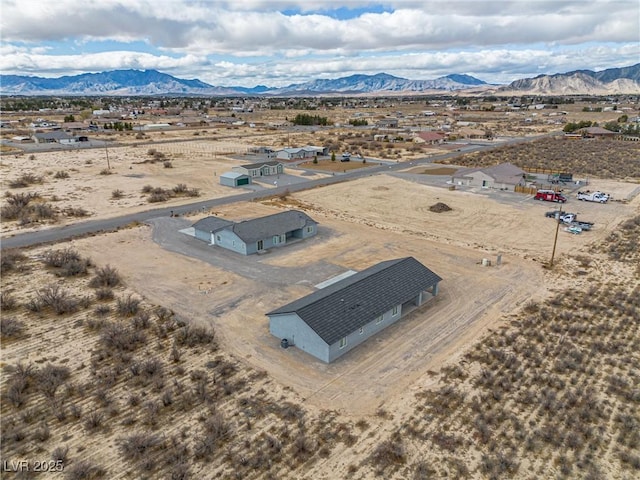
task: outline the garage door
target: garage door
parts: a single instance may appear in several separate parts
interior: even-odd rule
[[[248,185],[249,183],[249,178],[241,178],[237,180],[237,185],[239,186],[244,185]]]

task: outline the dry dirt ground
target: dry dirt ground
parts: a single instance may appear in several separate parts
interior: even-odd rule
[[[98,262],[115,265],[147,300],[167,306],[187,318],[213,326],[224,340],[224,347],[256,368],[266,370],[281,383],[291,387],[317,408],[330,407],[348,415],[372,414],[383,405],[393,405],[393,398],[430,370],[437,370],[444,360],[454,358],[506,312],[512,311],[531,298],[543,298],[548,292],[541,265],[550,258],[556,224],[542,214],[554,205],[540,204],[524,197],[519,205],[503,204],[490,197],[422,185],[383,175],[296,194],[287,201],[273,200],[277,207],[298,208],[306,211],[331,233],[263,256],[249,258],[250,262],[313,272],[320,261],[336,266],[336,271],[360,270],[385,259],[413,256],[443,277],[440,295],[424,308],[329,366],[295,349],[281,350],[278,340],[269,334],[266,312],[314,290],[311,283],[288,285],[287,278],[274,278],[270,285],[217,267],[187,257],[164,249],[154,243],[148,227],[72,242],[75,247]],[[575,236],[560,230],[557,256],[583,248],[589,243],[604,239],[614,226],[637,210],[637,201],[631,205],[580,204],[580,215],[596,223],[594,231]],[[273,205],[246,203],[218,209],[214,214],[237,220],[274,213]],[[439,201],[451,206],[452,212],[432,213],[428,208]],[[502,253],[502,265],[486,268],[479,264],[484,257],[494,261]],[[315,278],[315,284],[327,278]]]
[[[406,177],[380,175],[269,200],[226,206],[209,213],[237,220],[267,214],[286,208],[299,208],[321,223],[320,235],[268,254],[245,259],[237,272],[227,267],[235,254],[223,252],[225,262],[191,255],[188,248],[211,248],[181,234],[164,237],[159,223],[66,242],[54,248],[72,247],[98,266],[111,265],[120,273],[127,286],[116,289],[117,300],[132,294],[151,310],[156,304],[173,310],[177,321],[216,329],[216,344],[181,345],[178,330],[156,339],[150,331],[164,331],[160,317],[148,330],[149,343],[135,351],[135,360],[162,358],[165,374],[131,386],[126,362],[116,374],[106,370],[110,360],[95,341],[101,326],[93,305],[71,316],[44,311],[36,316],[21,306],[15,316],[25,322],[26,336],[2,340],[3,450],[15,458],[49,458],[54,447],[68,445],[73,468],[84,457],[107,470],[106,478],[168,478],[170,471],[132,458],[123,471],[121,439],[135,431],[161,432],[164,440],[149,444],[140,457],[167,458],[167,443],[184,442],[195,456],[201,436],[210,433],[206,419],[222,415],[235,434],[220,444],[211,468],[200,459],[189,460],[194,478],[396,478],[428,478],[427,473],[436,478],[487,478],[496,468],[486,465],[496,452],[474,447],[483,439],[482,430],[468,431],[473,420],[454,418],[464,446],[448,446],[449,438],[433,437],[425,424],[444,429],[448,410],[436,411],[429,392],[441,393],[448,368],[459,368],[472,384],[455,384],[470,398],[482,391],[479,377],[488,368],[467,356],[502,338],[512,316],[534,302],[542,305],[554,292],[583,291],[609,281],[613,291],[617,274],[629,266],[600,259],[588,268],[594,244],[605,245],[622,223],[640,213],[640,197],[603,205],[571,201],[564,207],[595,223],[595,229],[577,236],[559,231],[556,270],[543,269],[551,254],[555,223],[543,215],[557,205],[535,202],[528,196],[428,186],[412,178],[421,173],[413,171]],[[265,312],[310,292],[314,283],[324,280],[320,273],[363,269],[379,261],[412,255],[444,278],[438,297],[329,366],[293,348],[284,351],[269,333]],[[170,187],[178,183],[208,190],[212,195],[225,194],[213,179],[201,176],[202,169],[230,169],[231,158],[198,142],[152,145],[170,156],[175,168],[166,170],[161,163],[143,165],[149,146],[109,150],[116,175],[100,175],[102,151],[88,164],[86,153],[36,154],[34,174],[45,175],[45,183],[33,188],[91,210],[95,217],[114,215],[148,207],[140,191],[143,185]],[[49,363],[70,366],[75,387],[64,387],[65,399],[82,407],[83,417],[56,420],[47,412],[59,405],[32,385],[39,377],[28,378],[26,390],[30,403],[26,408],[6,403],[19,361],[43,368]],[[24,304],[37,296],[41,288],[54,282],[80,296],[87,295],[86,278],[76,286],[35,266],[45,255],[47,247],[26,251],[31,267],[2,277],[2,288]],[[548,450],[535,461],[520,463],[519,470],[506,461],[502,477],[525,478],[531,464],[537,469],[528,478],[554,478],[562,471],[560,461]],[[634,467],[622,468],[614,447],[596,451],[612,469],[609,478],[630,479]],[[592,186],[610,192],[617,199],[630,197],[638,184],[592,179]],[[622,402],[612,405],[611,424],[637,425]],[[4,156],[3,183],[13,176],[29,159]],[[180,385],[192,383],[205,403],[191,408]],[[620,277],[628,298],[637,295],[638,274],[627,273]],[[635,370],[616,358],[607,371],[636,378]],[[215,401],[209,404],[194,371],[211,372],[205,385]],[[286,273],[265,283],[251,269]],[[286,270],[309,273],[309,277],[290,284]],[[69,170],[70,178],[55,180],[45,171]],[[436,214],[428,208],[441,201],[453,210]],[[450,451],[469,468],[467,473],[450,459],[442,460]],[[125,191],[124,200],[110,200],[114,187]],[[272,436],[282,440],[282,454],[274,454]],[[185,226],[201,217],[168,220]],[[154,424],[152,401],[163,403]],[[177,362],[171,346],[180,345],[183,357]],[[92,427],[92,413],[103,415],[101,424]],[[113,385],[101,389],[108,375],[116,375]],[[175,403],[163,404],[168,390],[173,392]],[[577,468],[566,478],[580,478],[584,471]],[[629,414],[632,421],[615,420],[619,414]],[[490,268],[480,265],[482,258],[493,260]],[[271,413],[255,413],[259,403]],[[502,254],[502,265],[495,266],[496,255]],[[110,312],[106,321],[121,322]],[[568,344],[563,336],[552,345]],[[411,438],[398,447],[397,438]],[[632,391],[629,405],[638,404]],[[632,466],[634,443],[629,439]],[[575,272],[589,269],[588,277]],[[452,406],[458,399],[449,392]]]

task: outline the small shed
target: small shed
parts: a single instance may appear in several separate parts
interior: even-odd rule
[[[231,187],[236,187],[248,185],[252,183],[250,175],[243,174],[238,172],[224,172],[220,177],[220,184]]]

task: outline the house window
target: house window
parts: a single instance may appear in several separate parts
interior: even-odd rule
[[[339,344],[339,348],[341,349],[347,346],[347,337],[343,337],[342,339],[341,337]]]
[[[313,231],[313,227],[311,226],[307,226],[305,230],[306,230],[306,233],[312,233]]]
[[[279,235],[275,235],[274,237],[273,235],[273,244],[276,245],[280,243],[280,237]]]
[[[216,235],[216,241],[219,242],[221,241],[221,239],[220,235]]]
[[[377,317],[376,316],[375,323],[378,324],[382,323],[383,319],[383,315],[381,315]]]
[[[363,327],[360,327],[359,330],[359,334],[362,335],[364,331]]]
[[[399,310],[398,306],[394,306],[396,307],[393,307],[392,314],[394,316],[398,314],[398,310]]]

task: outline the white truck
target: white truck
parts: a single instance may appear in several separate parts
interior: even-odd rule
[[[597,202],[601,203],[605,203],[609,200],[610,196],[608,194],[598,191],[592,192],[587,191],[583,192],[577,192],[577,199],[583,201]]]

